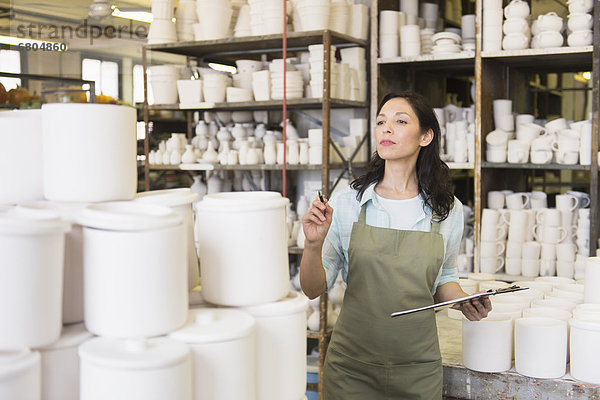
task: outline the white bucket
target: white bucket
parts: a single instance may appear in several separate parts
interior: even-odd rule
[[[0,193],[0,204],[14,204],[25,201],[43,199],[42,132],[42,112],[38,110],[17,110],[0,112],[0,164],[0,180],[4,188]]]
[[[576,379],[586,382],[596,384],[600,384],[600,320],[593,321],[574,319],[569,320],[571,336],[570,339],[570,373]]]
[[[37,351],[33,352],[27,349],[23,349],[13,352],[0,352],[0,399],[36,400],[41,398],[41,368],[40,355]]]
[[[190,311],[187,325],[179,330],[168,335],[173,339],[189,344],[192,351],[193,364],[194,400],[208,399],[215,400],[252,400],[256,399],[255,378],[255,346],[254,331],[255,325],[254,318],[246,312],[230,309],[203,308]]]
[[[47,345],[58,339],[62,323],[62,286],[65,234],[71,228],[55,214],[37,210],[26,210],[14,208],[5,212],[0,212],[0,253],[3,257],[0,266],[0,350],[13,350],[28,347],[38,347]]]
[[[162,337],[142,341],[102,338],[95,338],[87,341],[79,347],[81,387],[80,394],[80,400],[97,400],[116,399],[139,400],[163,400],[167,399],[192,400],[191,369],[191,361],[190,350],[187,345],[171,339]]]
[[[198,259],[194,236],[194,218],[192,204],[199,199],[198,194],[193,192],[188,188],[181,188],[179,189],[170,189],[144,192],[136,194],[136,201],[149,203],[166,206],[170,208],[181,216],[183,220],[186,232],[187,239],[188,271],[188,289],[191,290],[199,284],[199,270]]]
[[[600,257],[589,257],[586,262],[585,277],[585,289],[584,293],[585,295],[584,302],[587,304],[600,304]]]
[[[493,314],[479,321],[470,321],[463,318],[462,327],[462,338],[463,360],[465,367],[475,371],[486,372],[501,372],[509,370],[512,365],[513,333],[513,320],[508,314]]]
[[[228,306],[248,306],[273,302],[285,297],[289,289],[289,268],[287,243],[286,206],[290,200],[275,192],[231,192],[210,194],[197,204],[196,230],[198,237],[201,273],[204,298],[210,303]]]
[[[88,330],[100,336],[129,338],[151,337],[168,333],[182,326],[186,320],[188,307],[186,234],[181,217],[167,207],[133,202],[114,202],[90,205],[83,209],[80,222],[83,226],[84,252],[84,285],[85,323]]]
[[[44,195],[46,199],[56,201],[85,202],[95,202],[132,199],[135,194],[137,186],[137,164],[136,109],[127,106],[104,104],[55,103],[42,105],[44,184]]]
[[[63,285],[62,316],[62,320],[63,324],[81,323],[84,319],[83,300],[83,240],[82,227],[76,222],[82,209],[87,203],[62,203],[46,201],[20,203],[19,208],[46,210],[54,212],[60,215],[63,220],[72,224],[72,230],[66,234]]]
[[[257,376],[257,399],[266,400],[301,399],[306,390],[306,336],[308,299],[302,294],[291,291],[286,298],[273,303],[243,308],[256,319],[256,348],[257,352],[255,369]]]
[[[42,400],[79,400],[79,358],[77,352],[78,346],[87,340],[92,338],[93,335],[87,331],[82,323],[63,327],[60,339],[51,345],[40,349],[42,370]]]
[[[567,353],[567,323],[561,320],[548,318],[522,318],[515,321],[515,367],[517,372],[523,375],[535,378],[552,379],[561,377],[566,373]]]

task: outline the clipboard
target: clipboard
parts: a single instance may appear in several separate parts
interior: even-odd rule
[[[451,300],[439,303],[431,304],[433,305],[392,313],[391,318],[414,313],[426,310],[444,306],[450,305],[467,301],[472,299],[490,296],[507,293],[510,293],[530,289],[525,287],[521,287],[514,285],[509,287],[495,290],[490,288],[488,291],[471,295],[464,297]]]

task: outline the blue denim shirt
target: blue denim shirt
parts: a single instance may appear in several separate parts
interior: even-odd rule
[[[356,198],[357,192],[349,186],[334,194],[328,202],[334,211],[332,223],[324,243],[322,253],[322,261],[326,274],[328,290],[332,287],[340,269],[342,274],[342,278],[346,281],[348,272],[348,250],[352,228],[352,224],[358,220],[361,206],[366,203],[366,223],[372,226],[386,228],[390,228],[390,217],[386,210],[379,204],[374,191],[375,184],[371,184],[364,192],[360,202]],[[432,293],[434,294],[438,286],[450,282],[458,282],[458,271],[456,267],[456,259],[462,238],[464,224],[462,203],[455,198],[454,206],[448,216],[440,225],[440,232],[443,236],[444,248],[444,261],[437,276]],[[423,211],[415,223],[411,230],[430,232],[432,211],[421,199]]]

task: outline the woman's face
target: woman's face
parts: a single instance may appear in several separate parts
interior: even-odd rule
[[[410,104],[404,98],[393,98],[385,103],[379,113],[376,120],[375,138],[377,147],[377,151],[380,157],[385,160],[395,160],[416,157],[421,147],[427,146],[433,138],[433,133],[430,129],[427,133],[421,133],[419,121]]]

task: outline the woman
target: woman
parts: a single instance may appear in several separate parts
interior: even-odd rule
[[[332,286],[340,269],[347,286],[342,308],[331,339],[324,368],[324,400],[442,399],[442,367],[434,311],[430,310],[394,318],[389,317],[392,312],[405,310],[466,296],[459,286],[455,262],[463,230],[462,204],[452,195],[448,169],[439,156],[440,128],[433,110],[424,97],[412,92],[385,95],[378,109],[375,133],[377,149],[371,160],[366,174],[352,182],[351,186],[324,203],[316,199],[302,221],[306,238],[300,272],[301,288],[311,298],[315,298]],[[480,320],[492,309],[488,298],[455,305],[469,320]]]

